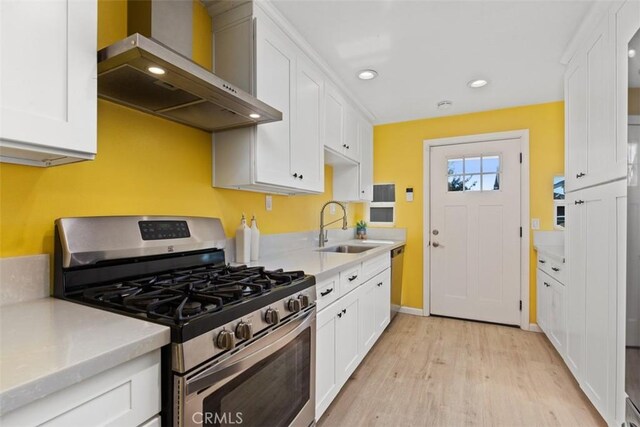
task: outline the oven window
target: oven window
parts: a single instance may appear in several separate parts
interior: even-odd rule
[[[277,352],[250,368],[208,397],[203,400],[203,425],[222,426],[244,424],[254,426],[288,426],[310,400],[310,348],[311,332],[308,328],[293,341]]]

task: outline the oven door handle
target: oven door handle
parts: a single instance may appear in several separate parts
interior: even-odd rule
[[[186,381],[186,394],[188,395],[215,384],[223,379],[230,379],[256,363],[268,357],[287,345],[302,331],[311,326],[315,318],[315,310],[311,310],[306,315],[298,318],[262,337],[259,337],[256,341],[233,356],[199,373]],[[259,341],[268,340],[267,344],[254,352],[242,358],[238,359],[234,356],[240,356],[243,352],[248,350]]]

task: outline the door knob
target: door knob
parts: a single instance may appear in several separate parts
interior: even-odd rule
[[[437,248],[438,247],[441,245],[437,242],[433,242],[432,245],[432,246]]]
[[[435,229],[432,231],[433,236],[434,235],[438,235],[439,234],[439,230]]]

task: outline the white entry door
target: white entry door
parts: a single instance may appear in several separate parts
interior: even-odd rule
[[[515,325],[520,325],[520,191],[520,142],[516,139],[431,147],[430,158],[430,228],[424,233],[430,233],[431,251],[431,287],[431,314]]]

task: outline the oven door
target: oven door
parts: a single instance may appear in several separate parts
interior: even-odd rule
[[[226,359],[215,361],[184,377],[175,376],[175,385],[179,395],[176,419],[179,425],[186,426],[212,425],[217,426],[235,425],[262,426],[309,426],[315,422],[315,307],[290,319],[265,335],[259,337]]]

